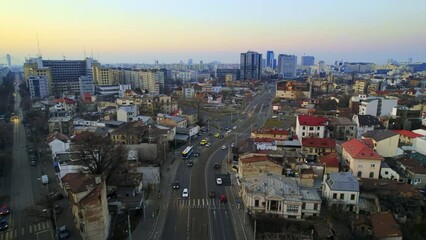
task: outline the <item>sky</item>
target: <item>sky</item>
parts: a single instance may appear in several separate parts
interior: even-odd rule
[[[350,1],[342,0],[194,0],[159,0],[155,1],[137,0],[104,1],[78,0],[36,0],[14,1],[2,0],[0,14],[0,63],[4,63],[4,57],[8,52],[12,57],[12,64],[18,64],[28,57],[35,57],[40,52],[44,59],[82,59],[86,56],[91,56],[103,63],[154,63],[155,59],[162,63],[186,62],[191,58],[196,63],[200,61],[209,62],[215,60],[225,63],[239,63],[240,53],[252,50],[266,55],[266,50],[273,50],[276,56],[280,53],[297,55],[300,63],[300,56],[307,55],[315,56],[315,61],[323,60],[330,65],[336,60],[372,62],[382,64],[391,58],[400,61],[406,61],[409,57],[415,62],[426,62],[426,0],[354,0]]]

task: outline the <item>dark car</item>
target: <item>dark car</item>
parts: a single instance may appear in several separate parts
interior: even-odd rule
[[[37,164],[36,160],[31,160],[31,166],[36,166]]]
[[[215,169],[219,169],[221,167],[219,163],[214,163],[214,167]]]
[[[216,195],[215,191],[211,190],[209,193],[209,197],[212,198],[214,198]]]
[[[69,232],[65,225],[64,225],[58,228],[58,235],[59,239],[68,239],[70,234],[69,233]]]
[[[8,205],[5,204],[1,206],[0,209],[0,215],[6,215],[10,213],[10,209]]]
[[[189,167],[192,167],[193,165],[193,161],[191,160],[190,159],[187,163],[188,168]]]
[[[58,192],[51,192],[50,194],[49,192],[49,196],[51,199],[58,200],[63,199],[64,197],[62,193]]]
[[[199,152],[195,152],[194,155],[194,157],[197,157],[201,154]]]
[[[179,181],[175,181],[172,185],[173,189],[179,189],[180,187],[180,182]]]
[[[2,217],[1,219],[0,217],[0,231],[2,231],[8,229],[8,222],[6,218]]]

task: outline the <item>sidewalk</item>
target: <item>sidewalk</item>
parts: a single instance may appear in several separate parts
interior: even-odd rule
[[[150,192],[145,200],[144,213],[138,224],[132,233],[132,239],[160,239],[162,233],[158,231],[162,229],[164,224],[165,224],[167,208],[161,207],[167,203],[163,203],[170,198],[171,192],[171,185],[176,172],[180,161],[172,161],[172,156],[169,155],[167,159],[160,168],[161,177],[159,185],[154,189]],[[161,198],[159,198],[158,193],[159,188],[161,193]],[[177,154],[181,151],[176,151]],[[178,159],[175,155],[175,159]]]

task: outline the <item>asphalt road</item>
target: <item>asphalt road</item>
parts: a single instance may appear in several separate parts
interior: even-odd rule
[[[217,139],[210,135],[212,146],[208,147],[200,146],[199,143],[208,134],[204,134],[196,140],[194,146],[201,154],[198,158],[192,157],[194,164],[191,168],[186,165],[187,160],[180,159],[179,152],[176,153],[177,161],[180,161],[176,175],[174,179],[180,181],[180,189],[176,190],[173,189],[166,207],[167,207],[166,221],[160,237],[162,239],[227,239],[231,240],[236,239],[235,229],[229,202],[236,199],[228,199],[228,203],[220,203],[219,196],[223,194],[228,196],[226,188],[230,188],[231,182],[231,178],[223,168],[216,170],[212,167],[216,161],[226,165],[228,150],[222,150],[221,147],[224,143],[228,147],[231,143],[249,137],[251,128],[255,125],[260,125],[266,120],[267,116],[270,112],[270,104],[272,95],[274,91],[268,89],[260,96],[256,96],[248,106],[244,115],[239,116],[238,129],[234,131],[223,139]],[[182,198],[182,190],[189,187],[189,198]],[[221,126],[227,125],[234,126],[229,123],[230,119],[222,118]],[[218,176],[223,177],[223,185],[216,185],[216,179]],[[210,198],[208,193],[213,189],[216,193],[216,197]],[[215,133],[211,127],[210,132]]]
[[[0,233],[0,240],[25,239],[23,240],[42,239],[53,239],[50,221],[42,221],[32,218],[27,215],[27,208],[34,206],[36,201],[42,190],[42,185],[40,181],[40,168],[31,166],[27,151],[27,135],[23,124],[19,121],[13,122],[13,133],[14,137],[13,148],[13,157],[11,165],[10,174],[4,177],[9,180],[4,182],[8,185],[4,187],[5,192],[3,194],[11,196],[9,205],[12,212],[7,216],[9,221],[9,229]],[[20,105],[20,97],[17,83],[16,87],[15,108],[15,114],[21,119],[23,119],[23,114]]]

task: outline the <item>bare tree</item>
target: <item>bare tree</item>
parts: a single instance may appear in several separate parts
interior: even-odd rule
[[[109,174],[111,169],[121,162],[125,161],[127,151],[123,145],[119,145],[114,143],[109,136],[100,136],[90,132],[82,132],[75,137],[73,141],[77,149],[80,153],[83,163],[89,170],[91,174],[97,175],[101,175],[106,178]]]
[[[54,228],[56,228],[55,224],[57,219],[62,213],[62,208],[57,203],[58,199],[55,194],[57,194],[57,193],[56,189],[55,191],[50,193],[46,191],[43,191],[40,195],[39,199],[35,202],[35,205],[31,206],[26,209],[26,215],[29,217],[35,218],[41,221],[45,220],[49,220],[51,221]]]

